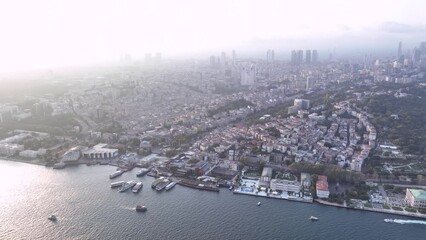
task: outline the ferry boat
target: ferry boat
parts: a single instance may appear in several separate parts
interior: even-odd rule
[[[308,218],[312,221],[316,221],[320,219],[314,216],[310,216],[310,218]]]
[[[149,169],[143,168],[141,170],[137,172],[136,176],[139,177],[141,177],[145,175],[149,172]]]
[[[142,182],[137,182],[135,186],[133,187],[132,192],[134,193],[138,193],[139,191],[143,186]]]
[[[136,182],[132,180],[130,181],[129,181],[123,184],[123,186],[119,188],[119,192],[123,192],[131,188],[136,185]]]
[[[111,188],[114,188],[124,186],[122,185],[126,182],[122,181],[117,181],[119,182],[115,182],[111,183]]]
[[[161,183],[164,179],[164,177],[161,177],[153,181],[151,186],[154,190],[157,186],[157,185]]]
[[[117,177],[123,174],[125,172],[121,170],[117,170],[119,171],[114,172],[116,173],[110,174],[109,178],[112,179]]]
[[[165,187],[166,191],[167,191],[173,188],[176,184],[176,182],[171,182]]]
[[[147,211],[147,207],[146,207],[142,205],[137,205],[136,207],[136,211],[139,212],[143,212]]]
[[[156,188],[157,191],[161,191],[169,184],[169,180],[165,179],[166,180],[162,180],[164,181],[160,183],[156,186]]]

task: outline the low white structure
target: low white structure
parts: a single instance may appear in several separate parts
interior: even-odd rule
[[[19,152],[19,156],[27,158],[36,158],[38,155],[38,151],[30,150],[26,150]]]
[[[94,159],[100,159],[117,157],[118,155],[118,149],[112,149],[105,147],[108,145],[106,144],[98,144],[93,147],[87,150],[83,151],[83,155],[85,158]]]
[[[61,160],[64,162],[74,162],[80,159],[81,157],[81,152],[80,147],[74,147],[68,150],[68,151],[64,153]]]
[[[20,151],[24,150],[24,146],[22,145],[10,143],[0,143],[0,154],[7,155],[13,155]]]
[[[300,182],[291,180],[277,179],[272,179],[270,182],[270,189],[274,191],[278,191],[295,192],[300,192],[301,186]]]

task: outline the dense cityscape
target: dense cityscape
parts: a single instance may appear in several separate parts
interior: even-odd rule
[[[217,191],[219,186],[228,188],[236,193],[306,202],[317,202],[330,205],[413,216],[424,218],[426,202],[424,189],[426,168],[424,161],[425,136],[420,135],[415,148],[405,141],[400,144],[403,133],[391,128],[394,122],[423,121],[425,116],[406,116],[404,112],[387,109],[380,115],[374,111],[374,102],[381,98],[391,98],[396,102],[420,100],[425,94],[426,43],[422,42],[418,47],[403,51],[401,41],[397,49],[397,57],[375,58],[366,54],[363,59],[334,59],[332,54],[320,58],[317,50],[292,50],[290,61],[274,60],[274,50],[267,50],[265,59],[238,58],[235,49],[229,56],[224,52],[204,60],[170,61],[163,59],[161,53],[146,55],[144,61],[132,61],[129,54],[122,58],[120,64],[112,67],[69,72],[50,72],[40,77],[41,84],[55,86],[65,84],[58,93],[41,93],[29,95],[21,102],[6,102],[14,95],[4,95],[0,110],[1,134],[0,151],[3,158],[61,168],[77,164],[107,164],[116,166],[123,172],[139,167],[150,169],[149,175],[191,187]],[[66,82],[56,82],[59,76]]]
[[[365,239],[421,239],[426,233],[426,34],[425,3],[420,0],[373,1],[247,0],[225,1],[170,0],[150,1],[69,0],[15,1],[4,0],[0,8],[0,107],[0,220],[0,239]]]

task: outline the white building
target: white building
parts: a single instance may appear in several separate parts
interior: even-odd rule
[[[63,154],[62,159],[63,162],[73,162],[79,160],[81,156],[81,151],[79,147],[73,147]]]
[[[295,193],[300,192],[301,186],[301,184],[297,181],[281,179],[272,179],[270,182],[270,186],[271,190],[276,191],[297,192]]]
[[[87,150],[83,151],[83,156],[86,158],[93,159],[97,159],[112,158],[118,156],[118,149],[112,149],[105,147],[108,145],[106,144],[98,144],[94,146],[94,147]]]
[[[254,84],[256,76],[256,68],[254,64],[251,64],[250,67],[245,66],[245,67],[242,68],[241,73],[241,85],[244,86],[251,86]]]
[[[38,155],[38,151],[30,150],[26,150],[19,152],[19,156],[27,158],[36,158]]]
[[[20,151],[24,150],[24,146],[22,145],[10,143],[0,143],[0,154],[7,155],[13,155]]]

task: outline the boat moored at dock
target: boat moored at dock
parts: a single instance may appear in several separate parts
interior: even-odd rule
[[[160,177],[160,178],[154,180],[152,183],[151,187],[154,189],[156,189],[157,185],[159,185],[164,179],[164,177]]]
[[[135,186],[133,187],[132,192],[134,193],[138,193],[143,186],[143,183],[141,182],[137,182]]]
[[[149,172],[149,169],[143,168],[139,170],[136,175],[137,177],[141,177],[145,175]]]
[[[165,187],[166,191],[167,191],[173,188],[177,183],[175,182],[171,182]]]
[[[123,184],[123,186],[119,188],[119,192],[123,192],[131,188],[136,185],[136,182],[132,180],[130,181],[129,181]]]
[[[161,191],[169,184],[169,180],[167,179],[165,179],[157,185],[156,188],[157,191]]]
[[[112,179],[117,177],[123,174],[125,172],[123,170],[119,170],[114,173],[109,175],[109,178]]]
[[[119,182],[115,182],[111,183],[111,188],[122,187],[125,182],[123,181],[117,181]]]

